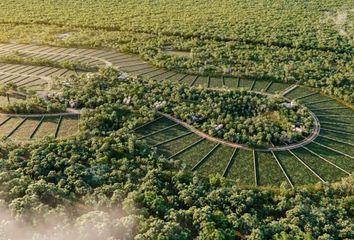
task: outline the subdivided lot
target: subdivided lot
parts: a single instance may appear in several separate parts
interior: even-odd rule
[[[178,73],[177,74],[172,76],[173,77],[171,77],[168,79],[175,82],[179,82],[183,80],[187,75],[186,74]]]
[[[286,170],[286,172],[291,180],[295,186],[316,183],[321,181],[321,179],[316,176],[311,169],[305,163],[298,159],[289,152],[287,151],[284,151],[280,152],[276,152],[275,154],[277,157],[279,161]]]
[[[12,135],[13,130],[22,122],[22,119],[21,118],[9,117],[11,118],[7,118],[0,123],[1,124],[0,129],[0,137],[4,137],[7,138],[11,133]]]
[[[196,87],[200,86],[205,87],[209,87],[209,77],[203,76],[199,76],[195,81],[193,84],[193,86],[197,86]]]
[[[283,183],[288,184],[286,178],[278,164],[272,154],[268,152],[257,152],[256,155],[256,166],[258,169],[259,176],[258,177],[258,184],[261,185],[275,185],[279,186]]]
[[[354,112],[350,109],[343,106],[339,108],[336,107],[336,108],[327,107],[323,108],[311,109],[315,114],[322,115],[336,115],[341,116],[343,115],[348,116],[352,115],[350,116],[354,117]]]
[[[26,118],[14,117],[7,117],[1,114],[0,121],[0,136],[7,138],[13,141],[19,142],[28,141],[32,139],[41,139],[47,136],[58,137],[67,137],[76,134],[79,130],[78,122],[80,117],[76,116],[50,117],[30,117]]]
[[[253,90],[255,91],[259,91],[260,92],[265,91],[271,82],[269,81],[265,81],[257,80],[255,83]]]
[[[348,155],[352,157],[353,159],[353,161],[348,162],[347,161],[347,165],[350,165],[350,162],[352,162],[354,165],[354,148],[342,143],[337,142],[329,139],[325,139],[323,138],[321,139],[316,139],[315,142],[320,144],[316,144],[318,147],[319,149],[321,145],[325,146],[329,149],[334,149],[331,151],[336,151],[341,154],[343,158],[345,157],[343,156]],[[339,157],[341,158],[340,155]],[[313,144],[312,142],[311,144]]]
[[[352,124],[354,120],[354,116],[353,114],[349,115],[337,115],[321,114],[317,114],[315,115],[319,118],[320,122],[330,122],[335,123],[339,125],[343,125]]]
[[[339,141],[341,143],[343,143],[339,145],[343,145],[342,148],[346,150],[352,150],[347,148],[351,147],[350,146],[350,144],[353,148],[354,140],[354,134],[353,136],[354,130],[354,126],[350,125],[341,125],[343,126],[324,124],[322,122],[321,126],[322,126],[320,134],[320,138],[321,136],[325,137]],[[343,144],[344,143],[349,143],[347,144]]]
[[[328,160],[333,159],[331,161],[349,172],[354,171],[354,147],[343,144],[338,142],[323,138],[319,137],[319,139],[317,139],[312,143],[306,146],[308,147],[313,150],[313,151],[318,153],[325,158],[328,158]],[[320,144],[315,144],[318,143]]]
[[[57,137],[60,138],[61,138],[76,134],[79,130],[79,115],[74,115],[76,116],[69,116],[63,117],[59,128],[58,130]]]
[[[291,84],[281,83],[273,82],[268,89],[267,92],[272,93],[280,93],[286,89],[287,88],[291,86]]]
[[[200,160],[208,154],[208,153],[216,144],[210,141],[204,140],[203,140],[193,147],[179,155],[175,157],[175,159],[179,159],[185,163],[188,169],[192,170]]]
[[[176,75],[177,73],[172,71],[168,71],[160,75],[153,77],[153,80],[161,82],[159,81],[166,81],[170,79],[170,77],[172,77]]]
[[[160,118],[158,119],[157,119],[151,123],[141,127],[136,130],[136,134],[142,137],[147,136],[145,135],[151,134],[157,131],[159,131],[165,128],[175,124],[176,123],[166,118]]]
[[[157,69],[147,64],[145,65],[139,65],[131,66],[121,67],[120,69],[123,71],[132,72],[132,73],[140,71],[144,71],[155,70]]]
[[[139,75],[143,77],[143,78],[152,79],[157,76],[161,76],[160,75],[165,73],[168,72],[164,69],[159,69],[155,71],[151,71],[139,74]]]
[[[304,103],[307,107],[311,109],[328,108],[335,108],[344,107],[344,105],[338,102],[333,99],[329,98],[327,98],[323,100],[314,101],[310,102],[310,101]]]
[[[197,79],[199,77],[196,75],[188,75],[184,77],[183,78],[180,82],[189,86],[193,85]]]
[[[305,88],[301,87],[299,87],[295,88],[295,89],[291,91],[287,94],[284,96],[290,99],[295,99],[311,95],[312,94],[314,94],[314,92]]]
[[[234,151],[234,149],[230,147],[223,145],[219,145],[205,160],[197,169],[198,173],[200,173],[204,175],[217,174],[223,175],[223,173]]]
[[[306,105],[314,103],[314,102],[325,101],[331,100],[331,98],[320,94],[321,93],[314,93],[316,92],[312,93],[314,94],[308,95],[298,100],[301,102],[301,103]]]
[[[241,184],[246,185],[255,185],[255,177],[254,166],[253,155],[252,151],[244,150],[240,149],[234,158],[234,161],[227,176],[230,180],[238,182]]]
[[[222,78],[220,77],[211,77],[210,80],[210,86],[208,87],[215,88],[222,88],[223,86]]]
[[[188,130],[182,126],[178,125],[176,125],[166,130],[156,133],[153,132],[149,133],[149,136],[145,138],[146,141],[148,145],[155,146],[153,145],[159,144],[166,141],[167,140],[175,138],[184,134],[188,133]]]
[[[307,150],[303,148],[299,148],[291,151],[295,154],[314,170],[314,171],[326,181],[336,181],[340,180],[340,178],[347,176],[347,174],[341,170],[337,168],[328,162],[320,158]]]
[[[172,156],[181,151],[192,145],[194,143],[195,143],[201,139],[200,137],[194,134],[189,134],[189,135],[182,137],[173,141],[168,142],[159,146],[158,147],[158,151],[168,157]]]
[[[57,117],[49,117],[44,119],[40,127],[36,132],[33,137],[35,139],[40,139],[48,136],[53,137],[55,136],[56,129],[58,125],[59,121],[59,118]]]
[[[239,88],[242,88],[246,90],[250,90],[254,81],[254,80],[245,79],[241,78],[239,84]]]
[[[36,128],[40,123],[41,118],[29,118],[11,135],[10,139],[12,140],[21,141],[25,141],[29,140],[31,136]]]
[[[225,87],[232,88],[237,88],[239,79],[237,78],[229,77],[225,77],[224,79]]]

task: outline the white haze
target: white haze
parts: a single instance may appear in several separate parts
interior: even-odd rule
[[[349,38],[350,41],[353,41],[354,36],[352,32],[348,32],[348,29],[352,28],[354,23],[350,20],[349,15],[354,13],[354,9],[350,9],[343,7],[334,14],[326,13],[325,18],[321,19],[323,23],[329,23],[334,24],[335,28],[337,31],[341,36]]]
[[[131,239],[132,237],[136,221],[133,216],[117,217],[116,214],[99,211],[92,211],[87,213],[72,221],[71,221],[63,214],[56,213],[51,215],[45,216],[45,221],[31,224],[22,222],[13,217],[8,210],[1,209],[0,212],[0,240],[81,240],[104,240]]]

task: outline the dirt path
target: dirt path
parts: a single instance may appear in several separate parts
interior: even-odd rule
[[[201,131],[187,123],[180,120],[168,114],[162,113],[163,112],[158,112],[161,116],[165,117],[173,121],[186,128],[195,134],[201,137],[213,142],[218,143],[229,146],[234,148],[238,148],[248,150],[254,150],[262,152],[271,152],[291,150],[297,148],[304,146],[310,143],[315,139],[317,138],[320,132],[320,124],[317,117],[316,117],[314,113],[310,111],[310,113],[314,119],[315,125],[314,123],[314,128],[310,136],[309,136],[302,141],[298,143],[284,146],[276,147],[264,148],[266,149],[260,148],[253,148],[249,147],[246,145],[242,144],[234,143],[218,138],[209,135]]]

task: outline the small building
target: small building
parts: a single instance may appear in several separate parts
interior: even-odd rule
[[[165,106],[166,106],[167,102],[165,101],[164,101],[160,102],[162,101],[158,101],[154,103],[154,107],[158,110],[159,110]]]
[[[131,101],[131,96],[127,96],[129,97],[125,97],[123,100],[123,104],[130,105]]]
[[[118,78],[120,80],[126,80],[129,76],[129,74],[125,72],[122,72]]]
[[[214,128],[214,130],[218,132],[218,131],[222,130],[224,126],[222,125],[224,124],[218,124],[220,125],[216,125]]]
[[[70,100],[69,102],[70,108],[72,108],[76,109],[78,106],[78,102],[74,100]]]
[[[195,115],[192,115],[191,118],[192,123],[196,122],[200,120],[200,118]]]
[[[289,102],[283,103],[283,107],[284,106],[289,109],[293,109],[299,105],[294,101]]]

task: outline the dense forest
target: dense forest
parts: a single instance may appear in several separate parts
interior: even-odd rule
[[[238,1],[184,1],[177,3],[173,1],[154,2],[118,1],[106,0],[99,3],[95,1],[43,1],[33,0],[24,2],[23,1],[4,1],[0,3],[1,14],[0,21],[1,41],[10,42],[15,40],[28,43],[35,42],[55,45],[111,48],[138,54],[143,58],[158,66],[181,71],[209,75],[227,75],[292,83],[297,82],[308,86],[320,88],[324,93],[338,97],[349,103],[353,103],[353,31],[354,5],[352,1],[336,1],[332,0],[303,2],[299,1],[269,1],[259,0],[250,2]]]

